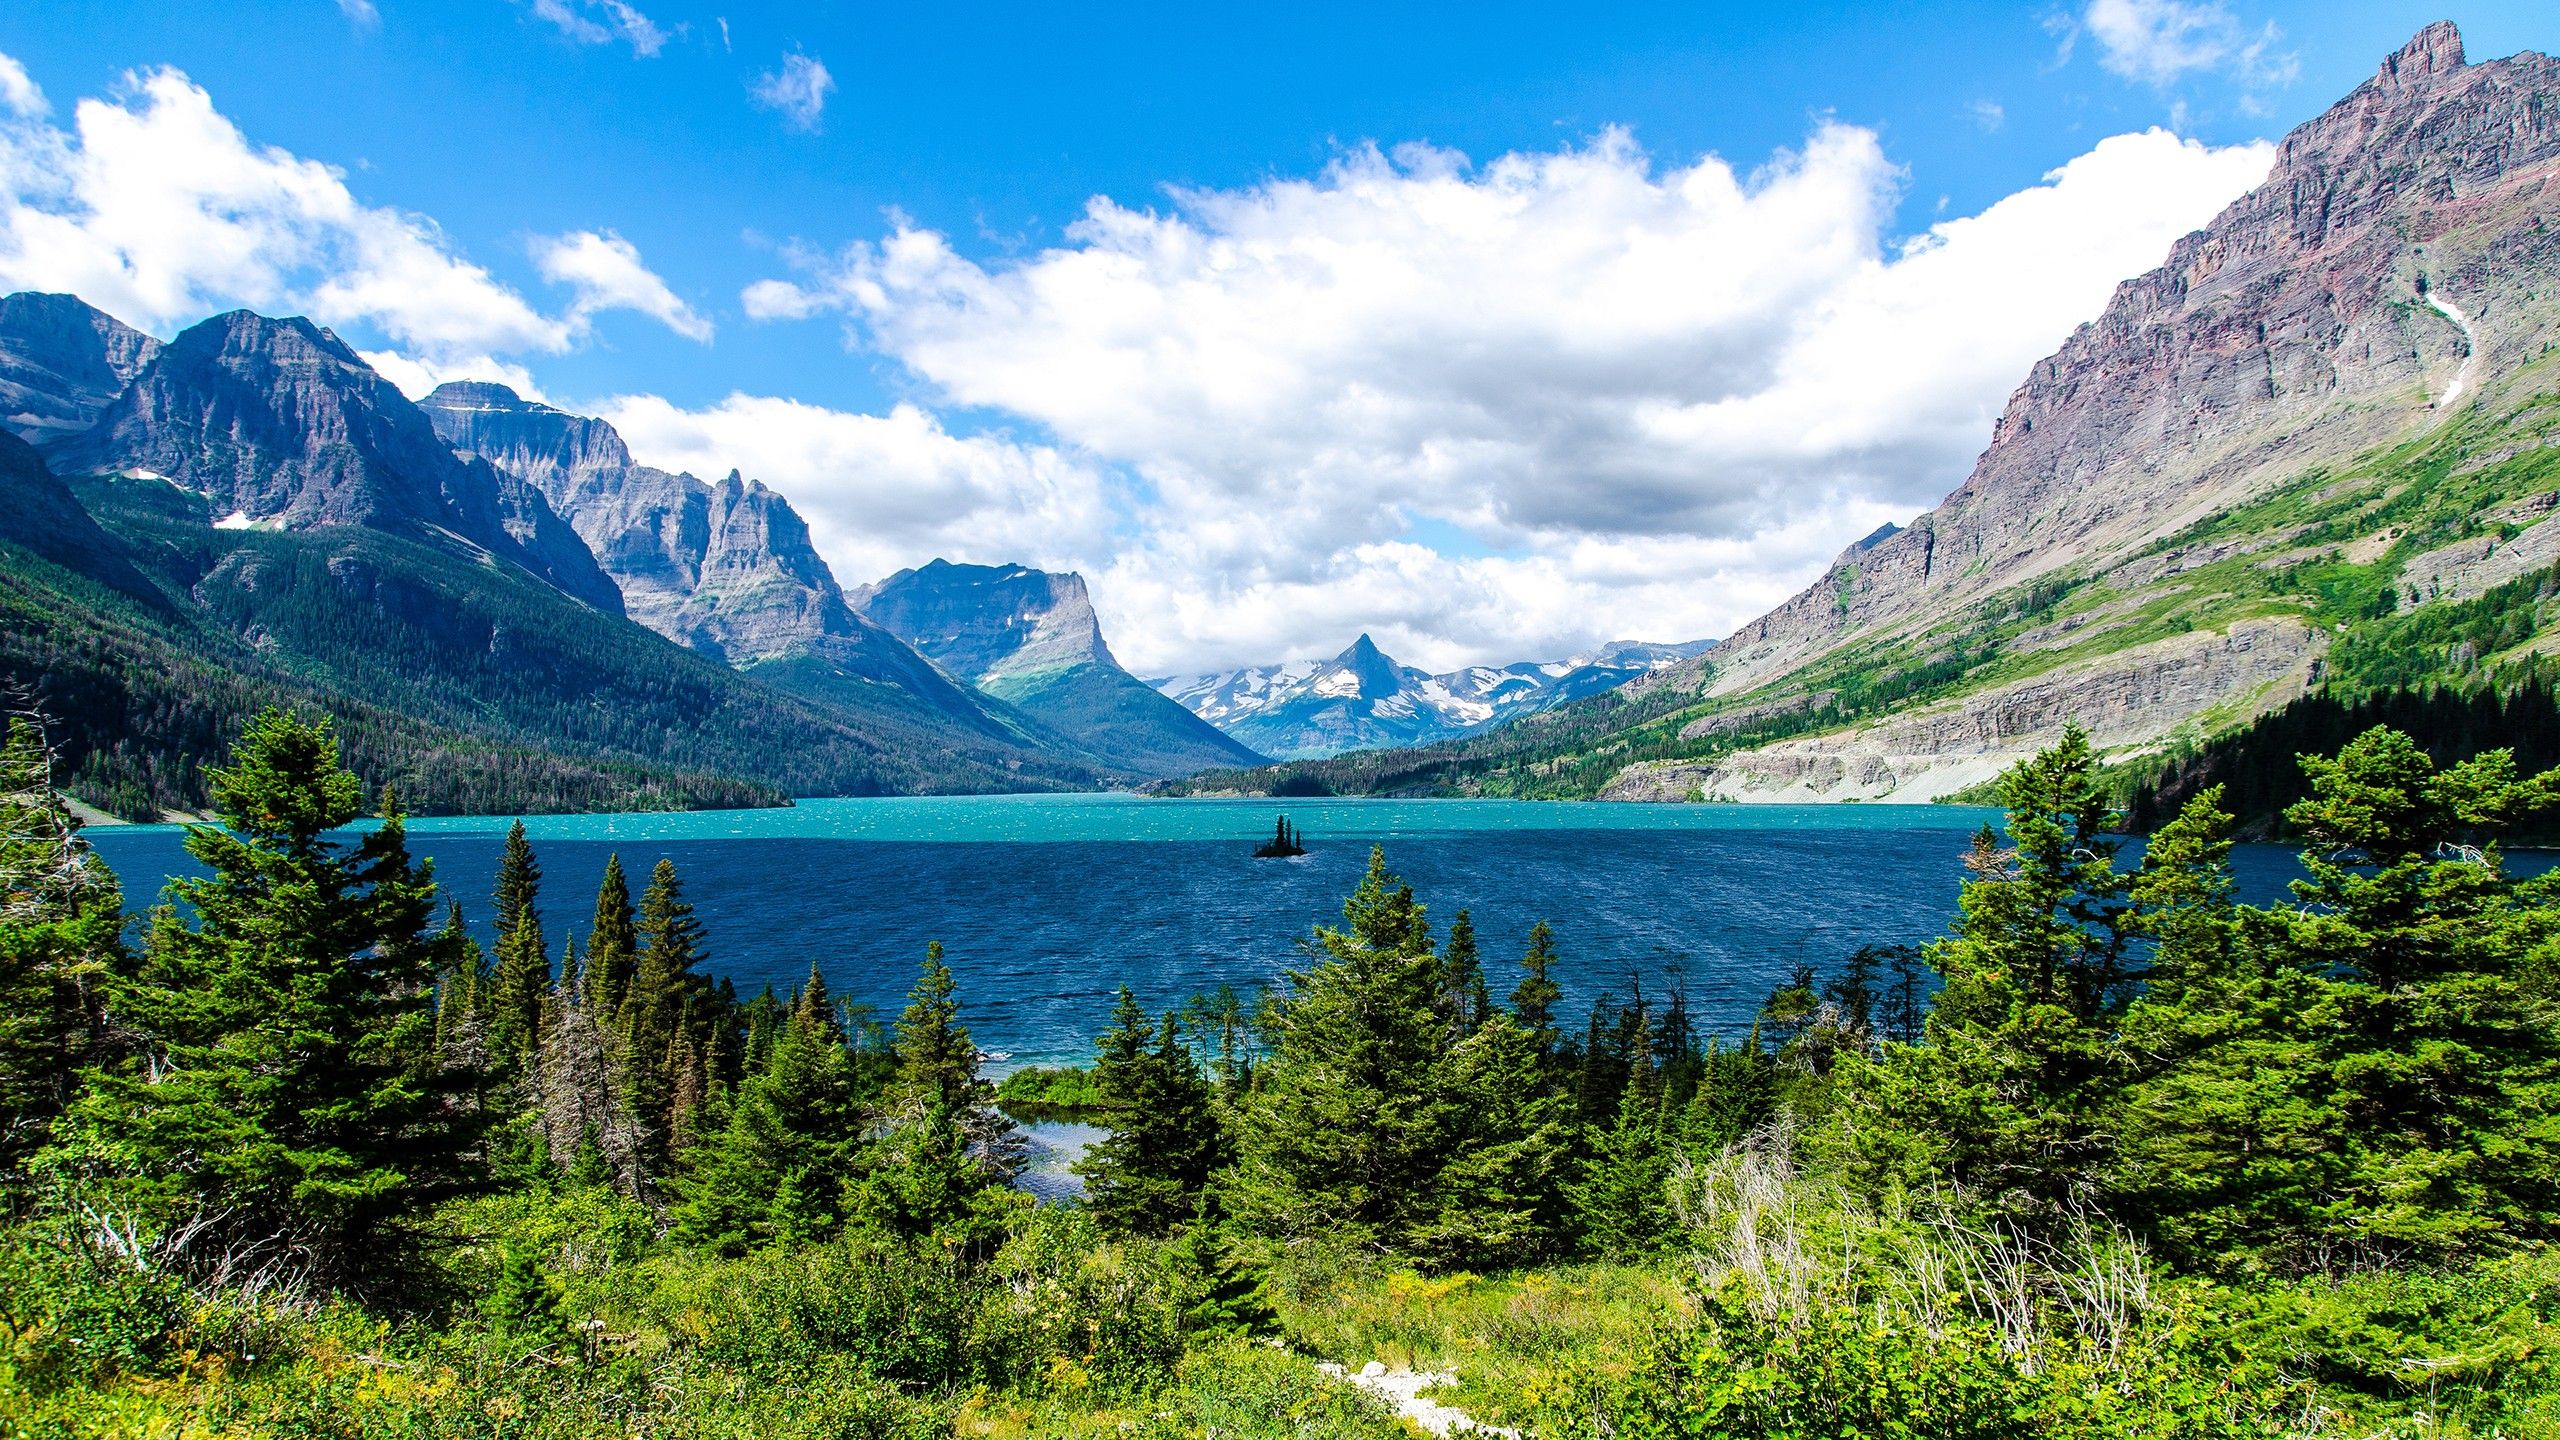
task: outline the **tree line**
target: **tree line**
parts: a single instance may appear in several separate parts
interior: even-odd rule
[[[2494,1265],[2549,1243],[2560,1220],[2560,876],[2510,874],[2499,837],[2560,803],[2560,770],[2526,775],[2503,750],[2440,766],[2406,735],[2378,727],[2303,763],[2310,791],[2286,816],[2309,847],[2286,903],[2238,903],[2222,791],[2197,792],[2129,859],[2096,754],[2076,730],[2001,779],[2007,824],[1974,837],[1951,933],[1922,949],[1866,950],[1778,985],[1746,1037],[1700,1039],[1682,994],[1602,996],[1568,1029],[1554,931],[1540,923],[1498,976],[1466,910],[1441,927],[1382,855],[1264,1006],[1229,993],[1153,1014],[1124,988],[1097,1039],[1091,1082],[1110,1132],[1083,1157],[1084,1212],[1104,1236],[1160,1248],[1189,1334],[1270,1326],[1269,1271],[1297,1253],[1382,1255],[1430,1272],[1510,1270],[1578,1256],[1627,1260],[1741,1244],[1735,1225],[1819,1181],[1848,1248],[1909,1225],[1963,1239],[1964,1266],[2082,1244],[2095,1227],[2201,1283],[2266,1289],[2357,1271]],[[183,1231],[224,1267],[287,1261],[350,1292],[408,1304],[456,1197],[608,1192],[689,1253],[790,1256],[856,1238],[932,1257],[950,1287],[1022,1232],[1021,1140],[983,1078],[951,970],[933,948],[895,1025],[834,999],[816,967],[798,989],[744,999],[708,973],[709,943],[664,860],[635,897],[617,856],[581,931],[551,939],[538,855],[512,831],[492,898],[497,942],[484,954],[408,846],[395,794],[367,805],[326,724],[268,713],[208,782],[224,823],[189,833],[206,876],[177,882],[129,944],[120,895],[51,786],[41,736],[19,724],[0,757],[0,942],[7,1170],[16,1194],[66,1188],[136,1228]],[[1891,1304],[1790,1310],[1751,1288],[1766,1259],[1725,1269],[1659,1354],[1580,1401],[1600,1433],[1803,1434],[1728,1386],[1734,1366],[1764,1365],[1837,1425],[1877,1434],[1906,1392],[1857,1380],[1859,1364],[1965,1385],[1960,1434],[2062,1433],[1982,1417],[2076,1413],[2091,1385],[2160,1385],[2161,1434],[2238,1434],[2234,1394],[2186,1382],[2217,1362],[2173,1324],[2144,1371],[2081,1333],[2070,1366],[1999,1329],[2007,1310],[1903,1326]],[[491,1305],[530,1325],[555,1312],[557,1288],[531,1255],[511,1256]]]

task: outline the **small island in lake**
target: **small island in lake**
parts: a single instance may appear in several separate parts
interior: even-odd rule
[[[1272,838],[1254,851],[1255,858],[1291,858],[1306,855],[1302,832],[1297,830],[1284,815],[1277,820]]]

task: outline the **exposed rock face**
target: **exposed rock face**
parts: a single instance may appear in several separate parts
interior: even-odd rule
[[[2560,61],[2535,53],[2466,66],[2459,32],[2445,22],[2427,27],[2346,98],[2284,139],[2268,179],[2174,249],[2164,266],[2122,284],[2100,318],[2082,327],[2015,392],[1969,479],[1939,506],[1901,531],[1868,537],[1846,551],[1822,579],[1701,657],[1646,682],[1734,695],[1777,681],[1848,642],[1913,638],[1993,593],[2066,567],[2127,590],[2176,574],[2181,556],[2135,553],[2315,467],[2425,430],[2543,350],[2555,331],[2550,277],[2559,273]],[[2542,553],[2543,536],[2489,566],[2485,555],[2440,556],[2447,586],[2476,585]]]
[[[1877,633],[2074,561],[2104,560],[2322,457],[2362,449],[2425,421],[2473,354],[2461,323],[2422,300],[2433,297],[2463,314],[2492,362],[2542,336],[2499,323],[2533,273],[2560,261],[2560,227],[2546,226],[2560,160],[2560,63],[2537,53],[2466,67],[2455,28],[2432,24],[2346,99],[2286,137],[2269,179],[2174,248],[2166,265],[2122,285],[2100,319],[2082,327],[2014,393],[1970,479],[1936,509],[1904,530],[1846,552],[1823,579],[1711,652],[1715,689],[1729,693],[1783,674],[1853,636]]]
[[[804,521],[783,496],[734,472],[716,483],[637,464],[611,424],[523,399],[505,385],[457,381],[443,385],[420,403],[443,442],[531,485],[573,526],[620,588],[628,615],[664,636],[742,669],[786,661],[793,689],[871,685],[903,692],[917,703],[990,734],[1012,735],[1011,729],[894,636],[854,611],[814,544]]]
[[[1602,693],[1706,649],[1706,642],[1672,645],[1619,641],[1590,654],[1563,661],[1470,667],[1435,676],[1390,660],[1364,635],[1330,662],[1298,662],[1150,681],[1195,714],[1266,754],[1285,759],[1321,758],[1353,750],[1424,744],[1470,735],[1584,696]]]
[[[48,447],[55,470],[84,473],[137,472],[157,476],[203,496],[215,524],[300,530],[337,525],[366,526],[439,544],[458,540],[512,563],[597,608],[619,613],[622,598],[586,546],[533,487],[478,461],[464,461],[438,440],[426,416],[330,332],[303,319],[271,320],[241,310],[206,320],[158,350],[90,428]]]
[[[1609,784],[1603,799],[1675,801],[1693,797],[1760,801],[1927,800],[1994,777],[2020,754],[2047,745],[2072,720],[2084,725],[2097,745],[2129,752],[2141,749],[2217,704],[2275,707],[2300,697],[2315,676],[2328,639],[2297,618],[2283,617],[2237,624],[2227,632],[2175,636],[2124,652],[2102,667],[2030,679],[1851,732],[1786,741],[1706,763],[1652,762],[1629,766]]]
[[[22,292],[0,297],[0,426],[21,438],[38,444],[87,429],[160,349],[160,342],[70,295]]]
[[[1257,764],[1264,758],[1128,674],[1111,655],[1081,576],[1014,566],[957,565],[938,559],[853,592],[854,604],[952,674],[1021,710],[1115,765],[1152,777],[1180,777],[1208,767]]]

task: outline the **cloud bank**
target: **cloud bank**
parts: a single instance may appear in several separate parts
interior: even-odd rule
[[[608,232],[577,232],[534,242],[539,272],[573,293],[566,309],[550,313],[460,254],[428,217],[359,201],[335,167],[251,142],[184,73],[166,68],[128,75],[113,96],[79,101],[69,129],[53,122],[43,97],[16,62],[0,55],[0,287],[69,291],[133,324],[164,332],[229,307],[307,314],[328,324],[366,327],[386,338],[391,365],[447,376],[504,372],[492,357],[563,352],[587,337],[598,313],[635,310],[696,339],[709,337],[709,324],[678,300],[629,243]]]
[[[2112,290],[2266,173],[2270,147],[2209,148],[2159,130],[2110,138],[2026,190],[1897,245],[1887,238],[1901,175],[1870,131],[1830,124],[1750,173],[1717,157],[1661,168],[1624,133],[1478,165],[1431,147],[1352,151],[1321,174],[1230,191],[1175,191],[1161,211],[1095,199],[1061,246],[1012,262],[968,259],[944,234],[908,225],[747,288],[743,306],[759,319],[842,315],[853,343],[894,357],[946,405],[1012,417],[1127,475],[1129,530],[1083,561],[1132,664],[1167,670],[1325,652],[1367,627],[1427,666],[1568,650],[1615,635],[1672,640],[1722,632],[1790,593],[1850,538],[1929,505],[1961,479],[2011,388]]]

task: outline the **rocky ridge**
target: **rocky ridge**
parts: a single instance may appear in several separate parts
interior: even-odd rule
[[[1111,763],[1150,777],[1178,777],[1207,767],[1259,764],[1264,758],[1133,677],[1111,655],[1082,577],[1021,566],[962,565],[938,559],[851,592],[851,603],[951,674],[1018,709]]]
[[[1622,641],[1565,661],[1470,667],[1435,675],[1392,661],[1364,634],[1333,659],[1156,679],[1149,682],[1189,710],[1257,750],[1284,759],[1322,758],[1354,750],[1419,745],[1470,735],[1580,698],[1605,692],[1704,650],[1706,641],[1674,646]]]
[[[1992,636],[1995,653],[2068,652],[2053,674],[1831,736],[1788,742],[1709,763],[1632,766],[1606,794],[1665,799],[1695,790],[1744,798],[1930,797],[1967,784],[2045,737],[2028,732],[1990,743],[1934,717],[1999,709],[2020,693],[2071,694],[2110,717],[2101,737],[2121,754],[2160,744],[2187,712],[2129,699],[2162,687],[2192,709],[2240,719],[2316,680],[2317,645],[2288,646],[2293,670],[2191,668],[2189,649],[2086,644],[2172,593],[2173,578],[2252,551],[2268,573],[2330,560],[2396,567],[2419,602],[2463,599],[2560,558],[2560,528],[2474,536],[2403,562],[2386,534],[2343,548],[2244,533],[2186,546],[2178,538],[2318,475],[2441,432],[2459,419],[2530,410],[2531,371],[2559,331],[2560,229],[2548,223],[2560,174],[2560,62],[2531,52],[2474,66],[2450,22],[2427,26],[2345,99],[2285,137],[2268,178],[2117,294],[2014,392],[1974,472],[1944,503],[1901,530],[1861,540],[1810,587],[1691,663],[1662,670],[1630,688],[1695,693],[1705,711],[1789,703],[1838,674],[1962,651],[1970,636]],[[1999,632],[2003,613],[2030,608],[2038,585],[2116,606],[2112,622],[2083,609],[2036,633]],[[2314,491],[2298,531],[2328,538]],[[2231,599],[2205,588],[2189,598],[2200,616]],[[2513,446],[2473,460],[2474,469],[2514,458]],[[2220,620],[2225,643],[2253,632]]]
[[[69,295],[21,292],[0,297],[0,426],[26,441],[39,444],[87,429],[159,351],[160,342]]]
[[[293,530],[359,525],[511,563],[599,610],[620,614],[623,598],[582,541],[531,485],[447,450],[424,414],[329,331],[301,318],[274,320],[240,310],[204,321],[156,349],[89,428],[44,446],[57,474],[118,474],[165,481],[201,498],[208,518],[217,527]]]
[[[856,611],[812,542],[806,522],[782,495],[733,471],[715,483],[637,463],[610,423],[525,400],[506,386],[478,381],[443,384],[420,404],[443,443],[535,487],[576,531],[620,589],[628,616],[676,642],[793,688],[835,693],[851,686],[884,689],[991,736],[1024,739],[1013,722],[991,711],[894,636]]]

